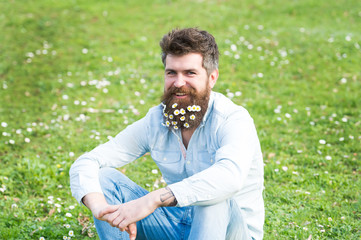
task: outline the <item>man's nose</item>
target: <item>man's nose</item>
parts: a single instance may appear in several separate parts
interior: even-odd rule
[[[181,74],[178,74],[175,80],[174,85],[174,86],[179,88],[185,85],[186,83],[185,79],[184,78]]]

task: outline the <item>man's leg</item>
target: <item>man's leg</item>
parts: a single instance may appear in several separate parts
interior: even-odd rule
[[[237,205],[234,200],[227,200],[214,205],[204,206],[194,206],[193,220],[189,237],[189,239],[205,240],[209,239],[216,240],[247,240],[252,239],[249,233],[249,230],[245,221]]]
[[[164,207],[156,209],[152,214],[137,223],[137,239],[155,239],[159,240],[164,239],[185,239],[184,236],[187,236],[189,232],[191,220],[191,208]],[[149,192],[139,186],[117,170],[112,168],[102,168],[99,173],[99,178],[102,189],[108,204],[115,205],[130,201],[141,197],[147,194]],[[112,227],[106,222],[98,220],[94,218],[95,225],[100,239],[129,239],[128,233],[120,231],[118,228]]]

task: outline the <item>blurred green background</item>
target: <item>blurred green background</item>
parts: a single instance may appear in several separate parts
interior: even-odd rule
[[[361,105],[360,97],[361,21],[361,2],[357,0],[328,1],[324,0],[285,1],[215,0],[182,1],[170,0],[138,1],[69,1],[16,1],[0,2],[0,192],[0,239],[78,239],[97,238],[90,211],[76,203],[70,194],[68,169],[77,157],[115,135],[129,124],[144,116],[149,108],[159,103],[163,88],[163,67],[160,56],[159,42],[162,36],[175,27],[199,27],[215,35],[220,51],[220,77],[214,90],[221,92],[249,111],[255,121],[264,154],[265,170],[265,189],[264,194],[266,210],[265,239],[359,239],[361,235],[360,177]],[[159,171],[148,155],[120,169],[148,190],[153,190],[164,185]]]

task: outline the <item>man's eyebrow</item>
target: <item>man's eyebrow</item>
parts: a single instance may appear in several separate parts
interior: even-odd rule
[[[180,72],[198,72],[198,70],[193,68],[189,68],[191,69],[185,69]],[[165,72],[179,72],[177,70],[170,68],[165,68]]]

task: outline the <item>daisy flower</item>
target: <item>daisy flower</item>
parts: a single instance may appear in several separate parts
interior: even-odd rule
[[[178,126],[176,126],[172,127],[176,130],[178,129]]]
[[[170,126],[170,122],[168,121],[166,121],[165,124],[168,128]]]
[[[187,109],[188,111],[192,111],[192,106],[188,106]]]
[[[180,114],[180,112],[177,108],[174,112],[174,116],[175,114],[176,116]]]
[[[173,119],[174,117],[171,113],[169,116],[169,119]]]
[[[196,105],[193,105],[192,107],[192,111],[196,111]]]
[[[183,116],[179,119],[182,121],[185,121],[185,116]]]
[[[186,112],[182,107],[180,110],[180,112],[183,116]]]
[[[173,126],[177,125],[177,122],[176,121],[172,121],[172,125],[175,125]]]
[[[184,127],[187,128],[189,128],[189,124],[188,123],[184,123]]]
[[[172,108],[176,108],[178,105],[179,104],[175,103],[172,105]]]
[[[166,113],[163,114],[165,115],[163,116],[168,117],[168,114]]]
[[[195,118],[196,118],[194,114],[193,113],[190,117],[191,120],[195,120]]]
[[[198,113],[201,109],[201,107],[200,106],[196,106],[196,110]]]

